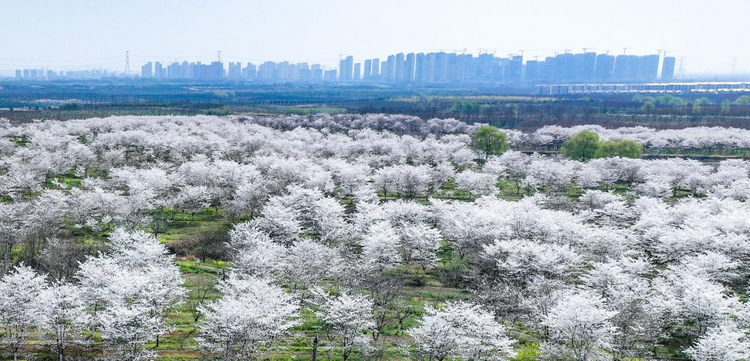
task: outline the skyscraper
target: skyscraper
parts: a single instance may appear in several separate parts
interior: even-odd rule
[[[640,73],[638,77],[641,80],[649,81],[653,81],[657,80],[658,76],[658,71],[660,60],[660,55],[653,54],[640,57],[641,62]]]
[[[360,80],[361,72],[361,63],[355,63],[354,66],[353,75],[353,79],[354,81],[358,81]]]
[[[248,62],[244,69],[242,71],[242,75],[244,79],[249,80],[255,80],[256,78],[257,70],[255,65],[251,63]]]
[[[596,62],[595,66],[594,75],[595,80],[600,81],[604,81],[609,80],[612,76],[614,68],[615,62],[615,57],[611,55],[605,54],[599,54],[596,58]]]
[[[395,79],[396,61],[396,57],[393,55],[389,55],[386,61],[382,67],[381,73],[381,77],[385,80],[391,82]]]
[[[363,79],[367,81],[367,80],[371,80],[372,76],[372,60],[370,59],[366,59],[364,63],[364,72]]]
[[[524,78],[526,82],[530,82],[532,83],[540,80],[540,74],[539,61],[535,60],[528,60],[526,63],[525,74]]]
[[[326,81],[334,81],[336,80],[337,72],[336,70],[325,70],[324,73],[323,80]]]
[[[229,65],[228,74],[228,78],[236,80],[242,78],[242,64],[239,62],[230,62]]]
[[[311,80],[316,82],[321,81],[323,80],[324,72],[321,65],[319,64],[313,64],[310,66],[311,74]]]
[[[406,83],[405,57],[403,53],[398,53],[400,54],[396,54],[395,59],[394,78],[397,83]]]
[[[162,79],[164,74],[163,69],[161,62],[155,62],[154,67],[154,77],[158,79]]]
[[[141,67],[141,77],[144,78],[151,78],[153,75],[153,66],[152,62],[148,62]]]
[[[425,74],[426,61],[426,57],[424,53],[418,53],[416,56],[414,81],[417,83],[421,83],[424,82]]]
[[[505,74],[505,81],[511,83],[518,83],[521,81],[523,73],[523,56],[512,56],[509,60],[507,70]],[[592,68],[593,71],[593,65]]]
[[[662,81],[670,81],[674,79],[674,75],[676,59],[675,57],[665,57],[663,60],[661,78]]]
[[[339,70],[339,81],[351,81],[353,74],[353,56],[348,56],[340,61]]]
[[[372,61],[371,77],[375,80],[379,79],[380,73],[380,62],[379,58],[373,58]]]
[[[416,57],[416,53],[410,53],[406,55],[405,66],[405,81],[410,83],[414,82],[415,78]]]
[[[257,79],[261,81],[272,81],[276,79],[276,62],[266,61],[260,65],[258,70]]]

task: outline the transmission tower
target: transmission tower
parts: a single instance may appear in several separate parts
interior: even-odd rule
[[[685,77],[685,57],[683,56],[682,55],[679,59],[678,68],[677,72],[679,76],[680,79],[684,79]]]
[[[737,63],[738,57],[732,57],[732,62],[731,75],[733,75],[733,76],[737,74],[736,69],[737,71]]]
[[[125,58],[125,73],[126,75],[130,75],[130,71],[129,56],[129,51],[126,51]]]

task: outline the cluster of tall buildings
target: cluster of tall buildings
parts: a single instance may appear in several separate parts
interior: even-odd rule
[[[205,64],[198,62],[190,63],[185,61],[181,62],[174,62],[168,65],[158,62],[148,62],[141,67],[141,78],[169,79],[189,79],[212,80],[220,80],[225,79],[225,72],[223,63],[218,61]]]
[[[106,69],[82,70],[56,71],[42,68],[38,69],[34,68],[29,68],[25,69],[17,69],[15,72],[15,78],[21,80],[45,80],[68,79],[78,79],[82,80],[93,79],[100,79],[115,76],[115,73],[107,71]]]
[[[543,59],[526,60],[521,56],[498,57],[488,53],[478,55],[440,52],[427,53],[401,53],[382,58],[365,59],[363,63],[355,62],[353,56],[348,56],[340,60],[338,69],[326,69],[320,64],[277,62],[268,61],[261,64],[230,62],[226,70],[223,63],[217,61],[210,64],[175,62],[168,65],[157,62],[144,64],[140,77],[162,79],[243,80],[265,82],[316,82],[320,81],[357,82],[374,82],[396,84],[500,83],[505,84],[612,82],[633,82],[670,81],[674,78],[675,57],[662,57],[657,54],[640,56],[597,54],[593,52],[559,54]]]
[[[257,65],[250,63],[244,65],[239,62],[230,62],[227,69],[224,68],[224,63],[216,61],[209,64],[203,64],[199,62],[192,63],[185,62],[175,62],[168,65],[157,62],[149,62],[141,67],[141,78],[168,79],[184,79],[217,80],[225,79],[270,82],[278,82],[335,81],[339,80],[339,75],[336,69],[326,70],[319,64],[279,62],[279,63],[268,61]]]
[[[382,61],[378,58],[364,60],[364,73],[358,73],[359,63],[354,63],[350,56],[342,60],[339,68],[343,74],[339,77],[341,81],[356,80],[373,81],[401,84],[414,83],[420,84],[447,83],[475,83],[480,82],[514,84],[530,83],[597,82],[647,82],[659,80],[670,81],[674,78],[675,57],[662,57],[657,54],[641,56],[597,54],[593,52],[574,54],[568,53],[560,54],[540,60],[524,60],[523,56],[496,57],[492,54],[482,54],[478,55],[438,52],[436,53],[416,53],[391,55]]]
[[[624,83],[636,83],[674,80],[675,58],[655,54],[639,56],[599,54],[592,52],[558,54],[542,59],[524,59],[523,55],[498,57],[490,53],[470,54],[441,52],[401,54],[355,62],[353,56],[342,58],[337,69],[327,69],[320,64],[277,62],[268,61],[261,64],[230,62],[227,68],[221,60],[208,63],[182,61],[167,63],[149,62],[141,67],[140,78],[168,80],[193,79],[207,81],[307,82],[347,82],[381,83],[403,85],[482,83],[503,84]],[[131,75],[97,70],[58,72],[42,69],[16,70],[16,78],[26,80],[46,80],[62,78],[77,79],[93,79]]]

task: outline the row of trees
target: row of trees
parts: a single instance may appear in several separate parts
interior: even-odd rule
[[[588,130],[584,130],[574,135],[563,143],[560,149],[563,153],[571,159],[582,161],[587,161],[594,158],[609,158],[613,157],[636,158],[641,158],[643,151],[643,146],[634,141],[621,139],[600,142],[598,134]]]

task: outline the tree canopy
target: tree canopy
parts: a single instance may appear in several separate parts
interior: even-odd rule
[[[472,145],[477,149],[485,154],[485,159],[492,155],[500,155],[509,149],[506,134],[502,132],[497,128],[492,126],[481,126],[476,132],[472,140]]]
[[[594,158],[599,146],[599,135],[587,129],[576,134],[564,142],[561,148],[562,152],[572,159],[582,161],[586,161]]]
[[[641,158],[643,151],[643,146],[637,142],[630,140],[612,140],[610,141],[600,142],[595,155],[596,158],[601,158],[616,157],[616,156],[628,158]]]

